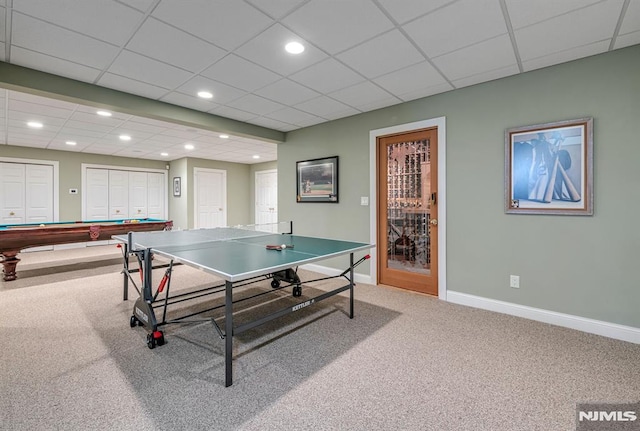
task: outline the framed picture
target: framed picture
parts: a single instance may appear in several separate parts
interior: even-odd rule
[[[574,215],[593,215],[593,117],[544,124],[507,129],[505,134],[505,213]]]
[[[297,202],[323,202],[338,203],[338,156],[296,162]]]
[[[181,177],[174,177],[173,180],[173,196],[176,197],[180,197],[181,195]]]

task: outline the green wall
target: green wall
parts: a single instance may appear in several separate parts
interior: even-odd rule
[[[369,196],[369,131],[426,119],[446,116],[447,272],[447,289],[486,298],[640,328],[640,292],[636,269],[640,262],[640,231],[636,220],[640,210],[640,153],[636,123],[640,118],[640,45],[454,91],[287,133],[286,142],[278,146],[278,170],[280,179],[295,178],[295,161],[334,155],[340,156],[340,204],[295,203],[295,182],[282,180],[279,184],[279,219],[292,219],[299,233],[364,241],[369,241],[369,207],[360,206],[359,196]],[[594,117],[594,216],[508,215],[504,213],[504,132],[506,128],[587,117]],[[519,274],[521,289],[509,288],[509,274]]]

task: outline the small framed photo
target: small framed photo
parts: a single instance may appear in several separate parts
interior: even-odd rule
[[[181,177],[174,177],[173,180],[173,196],[176,197],[180,197],[181,195]]]
[[[593,215],[593,117],[507,129],[505,133],[505,212],[527,214],[584,215]]]
[[[319,202],[338,203],[338,156],[301,161],[296,163],[297,202]]]

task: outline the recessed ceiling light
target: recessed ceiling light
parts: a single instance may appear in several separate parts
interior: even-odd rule
[[[27,123],[28,127],[33,128],[42,128],[43,126],[43,124],[39,122],[35,121],[30,121],[28,122]]]
[[[99,115],[105,117],[111,117],[112,115],[112,113],[107,111],[101,110],[96,112],[98,116]]]
[[[130,141],[132,139],[131,136],[127,135],[120,135],[119,138],[120,140],[125,141]]]
[[[164,152],[160,153],[161,156],[166,157],[169,155],[167,152]]]
[[[223,139],[228,139],[229,137],[230,136],[226,134],[222,134],[218,136]]]
[[[184,147],[185,149],[190,150],[194,149],[194,145],[192,144],[185,144]]]
[[[252,158],[254,159],[258,159],[261,157],[258,155],[253,155]]]
[[[207,91],[199,91],[197,94],[200,98],[209,99],[213,98],[213,94],[211,92]]]
[[[290,42],[285,45],[285,50],[290,53],[293,54],[298,54],[302,53],[305,49],[305,48],[301,43],[297,42]]]
[[[66,141],[65,144],[70,146],[74,146],[78,144],[74,141]]]

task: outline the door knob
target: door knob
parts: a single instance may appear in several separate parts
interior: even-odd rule
[[[436,219],[431,219],[429,223],[434,226],[438,225],[438,220]]]

